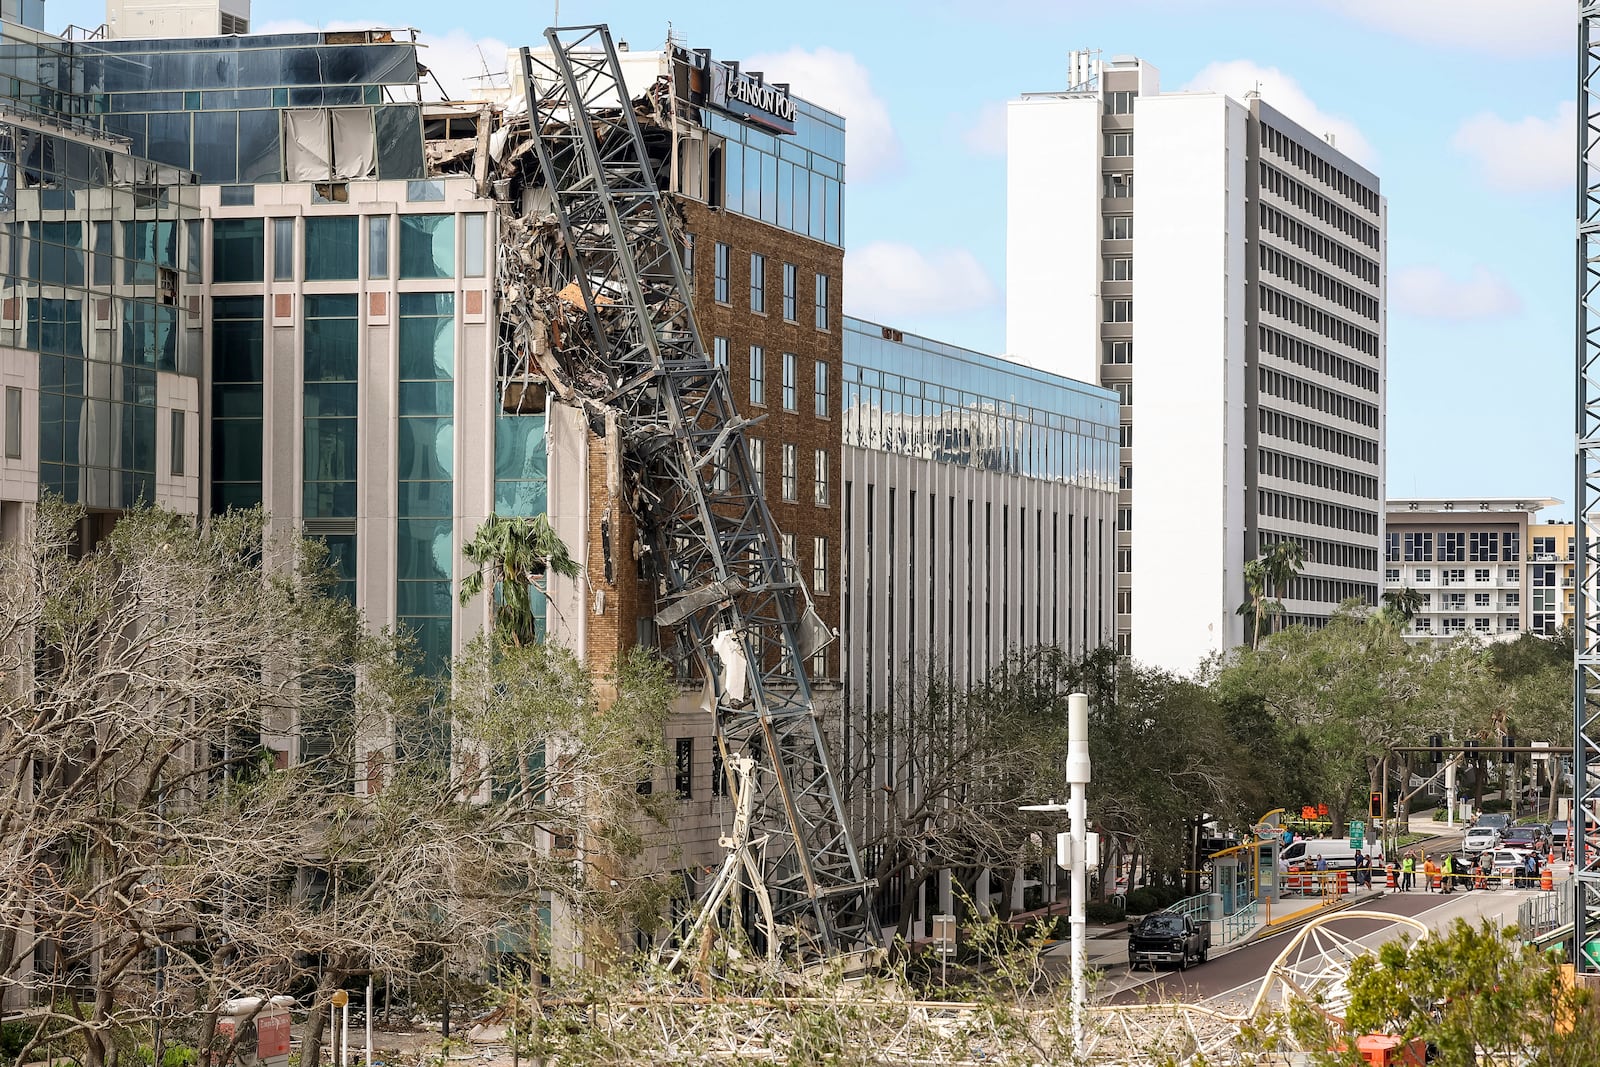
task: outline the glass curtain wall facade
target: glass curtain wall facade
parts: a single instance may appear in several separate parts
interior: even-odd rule
[[[843,444],[1100,489],[1114,489],[1116,482],[1118,405],[1114,395],[987,355],[848,317],[844,319]]]
[[[407,179],[424,176],[420,107],[417,98],[417,49],[411,41],[396,41],[388,31],[70,42],[72,82],[104,129],[127,138],[136,153],[197,172],[205,184],[344,180],[369,177]]]
[[[796,98],[795,134],[777,136],[707,108],[699,109],[701,126],[723,138],[723,204],[726,209],[836,246],[842,245],[844,170],[844,121],[841,116]]]
[[[401,293],[399,299],[399,513],[397,538],[398,622],[414,634],[428,670],[441,674],[451,657],[452,611],[455,600],[453,582],[454,447],[455,297],[450,293]]]
[[[92,508],[117,509],[155,499],[158,371],[197,377],[200,371],[200,322],[180,315],[180,295],[186,284],[197,283],[201,259],[198,191],[191,173],[128,155],[116,140],[99,137],[82,117],[89,102],[74,90],[74,68],[59,42],[8,23],[0,40],[0,76],[6,76],[6,101],[18,114],[0,126],[0,344],[37,353],[39,362],[38,453],[40,489]],[[36,128],[26,116],[31,111],[49,119],[49,128]]]

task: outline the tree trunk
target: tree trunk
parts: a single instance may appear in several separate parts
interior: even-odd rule
[[[348,976],[343,969],[330,968],[325,970],[319,980],[314,1001],[306,1022],[302,1038],[301,1067],[321,1067],[324,1030],[329,1018],[329,1004],[332,993]]]

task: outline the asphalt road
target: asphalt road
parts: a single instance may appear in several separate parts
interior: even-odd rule
[[[1162,970],[1156,978],[1114,995],[1108,1002],[1121,1004],[1179,1000],[1196,1002],[1230,994],[1241,997],[1253,995],[1254,989],[1296,930],[1289,930],[1182,971]],[[1360,905],[1361,910],[1382,911],[1430,921],[1426,913],[1462,902],[1467,898],[1485,896],[1483,891],[1464,891],[1448,895],[1420,892],[1389,894]],[[1388,924],[1375,921],[1351,920],[1339,923],[1338,932],[1352,938],[1376,932]],[[1493,903],[1511,909],[1529,894],[1509,891],[1489,891],[1487,895],[1499,898]]]

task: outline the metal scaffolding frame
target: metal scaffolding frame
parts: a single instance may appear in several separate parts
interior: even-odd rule
[[[1600,154],[1600,100],[1600,1],[1582,0],[1579,7],[1577,93],[1576,387],[1575,526],[1575,645],[1573,720],[1573,837],[1575,841],[1574,894],[1574,963],[1581,974],[1600,970],[1582,951],[1587,940],[1600,935],[1600,851],[1590,842],[1590,833],[1597,831],[1597,807],[1600,803],[1600,594],[1595,583],[1600,577]]]
[[[781,546],[750,457],[724,369],[715,366],[701,341],[673,227],[606,26],[547,28],[548,56],[521,50],[532,136],[584,313],[562,341],[560,357],[587,372],[573,375],[589,411],[615,425],[625,477],[624,493],[638,523],[645,573],[655,580],[661,647],[682,669],[697,665],[714,699],[717,741],[727,767],[748,756],[756,767],[745,788],[755,790],[749,828],[753,863],[741,863],[748,899],[769,898],[773,919],[752,931],[770,958],[803,965],[879,948],[882,939],[872,905],[874,883],[864,878],[806,675],[806,659],[830,637],[809,607],[809,596]],[[740,925],[736,907],[725,922]]]

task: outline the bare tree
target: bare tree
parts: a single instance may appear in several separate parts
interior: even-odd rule
[[[608,684],[615,697],[604,714],[579,664],[562,650],[480,639],[456,666],[454,688],[416,674],[402,639],[370,631],[350,606],[330,596],[317,545],[265,540],[259,513],[227,514],[198,527],[188,518],[151,508],[128,513],[99,544],[81,544],[82,513],[56,501],[40,505],[32,536],[0,554],[0,769],[0,989],[12,1020],[26,1019],[33,1034],[18,1063],[42,1046],[111,1067],[125,1048],[149,1042],[158,1028],[209,1048],[222,1002],[313,983],[316,995],[301,1062],[318,1062],[328,992],[352,977],[381,969],[410,972],[455,957],[482,964],[496,940],[532,938],[541,904],[557,898],[578,914],[599,914],[649,897],[656,880],[631,877],[618,893],[596,890],[582,865],[613,857],[612,874],[642,851],[637,783],[657,761],[669,686],[661,667],[640,654],[619,664]]]

